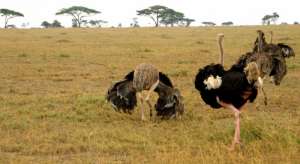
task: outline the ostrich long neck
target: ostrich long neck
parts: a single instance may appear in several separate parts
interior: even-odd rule
[[[273,36],[273,31],[270,31],[270,36],[271,34],[270,40],[271,45],[272,44]]]
[[[219,34],[218,37],[218,42],[220,53],[220,57],[219,61],[220,59],[220,63],[223,67],[224,65],[224,56],[223,43],[223,39],[224,35],[223,34]]]
[[[263,35],[262,31],[258,30],[258,53],[260,54],[262,52],[263,44]]]

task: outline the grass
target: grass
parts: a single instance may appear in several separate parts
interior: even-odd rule
[[[299,58],[300,26],[254,26],[248,27],[166,28],[83,29],[43,29],[21,30],[16,29],[0,30],[0,156],[0,163],[139,163],[299,163],[300,145],[300,110],[299,105],[300,89],[298,80],[300,76]],[[251,50],[258,29],[274,32],[273,42],[284,42],[291,45],[295,50],[297,56],[293,59],[287,59],[288,73],[279,87],[270,84],[266,80],[266,88],[269,98],[269,106],[264,106],[261,94],[257,99],[255,104],[248,104],[242,112],[241,133],[243,147],[233,152],[227,151],[227,147],[230,143],[234,132],[233,116],[231,112],[225,109],[213,110],[204,104],[194,87],[193,81],[198,69],[207,64],[218,61],[218,49],[216,43],[216,35],[221,32],[225,34],[225,64],[227,68],[243,53]],[[162,121],[158,120],[141,122],[138,107],[132,115],[115,112],[111,106],[105,102],[105,93],[112,82],[120,79],[137,65],[142,62],[153,63],[162,71],[169,75],[176,87],[180,89],[184,98],[185,108],[185,114],[181,120],[174,120]]]

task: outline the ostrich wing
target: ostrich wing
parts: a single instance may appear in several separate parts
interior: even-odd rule
[[[137,104],[136,93],[135,89],[133,88],[133,84],[132,80],[133,76],[133,72],[131,72],[125,76],[125,79],[115,83],[109,88],[107,93],[106,98],[108,101],[112,103],[113,107],[118,111],[123,110],[124,112],[128,112],[134,109],[134,108]]]
[[[214,76],[212,77],[217,77],[217,76],[221,77],[224,75],[225,71],[222,65],[218,64],[210,64],[201,69],[199,69],[199,71],[195,78],[195,87],[199,92],[203,101],[207,104],[211,106],[213,108],[219,108],[222,106],[217,102],[216,98],[218,95],[217,96],[218,89],[208,89],[206,84],[204,83],[209,77]]]
[[[155,92],[157,92],[159,96],[155,105],[156,113],[157,111],[157,116],[161,116],[163,119],[167,119],[178,116],[177,115],[177,114],[182,115],[184,110],[183,99],[178,89],[173,88],[172,82],[171,81],[167,75],[161,72],[159,74],[159,78],[160,82],[155,90]]]
[[[159,72],[159,81],[168,86],[172,88],[173,88],[173,85],[171,81],[167,75],[161,72]]]
[[[295,54],[293,48],[291,48],[291,47],[287,45],[282,43],[281,43],[276,44],[280,47],[283,55],[283,57],[289,58],[290,57],[295,57]]]

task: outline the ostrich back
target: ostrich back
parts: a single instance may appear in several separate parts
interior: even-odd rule
[[[149,90],[153,84],[154,85],[159,79],[159,73],[158,69],[153,66],[154,65],[144,63],[137,66],[134,72],[133,82],[133,86],[136,90],[138,92],[145,90]]]

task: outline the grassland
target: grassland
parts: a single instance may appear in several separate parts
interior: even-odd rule
[[[180,163],[300,163],[300,87],[299,83],[300,75],[300,26],[253,27],[183,28],[96,29],[53,29],[9,30],[0,29],[0,163]],[[233,116],[231,112],[225,109],[213,110],[203,103],[193,84],[195,74],[199,68],[207,64],[218,61],[218,51],[216,43],[216,35],[221,32],[225,34],[225,62],[227,68],[243,53],[251,50],[257,29],[274,32],[274,42],[282,42],[287,43],[295,49],[296,58],[287,60],[288,74],[278,88],[266,81],[266,88],[269,98],[269,105],[264,107],[262,96],[258,97],[255,104],[249,104],[242,110],[241,135],[243,147],[233,152],[228,152],[227,147],[231,141],[234,131]],[[162,71],[168,74],[183,94],[186,112],[182,120],[156,121],[141,121],[139,108],[131,115],[115,112],[105,101],[105,92],[112,82],[120,79],[140,62],[153,63]]]

